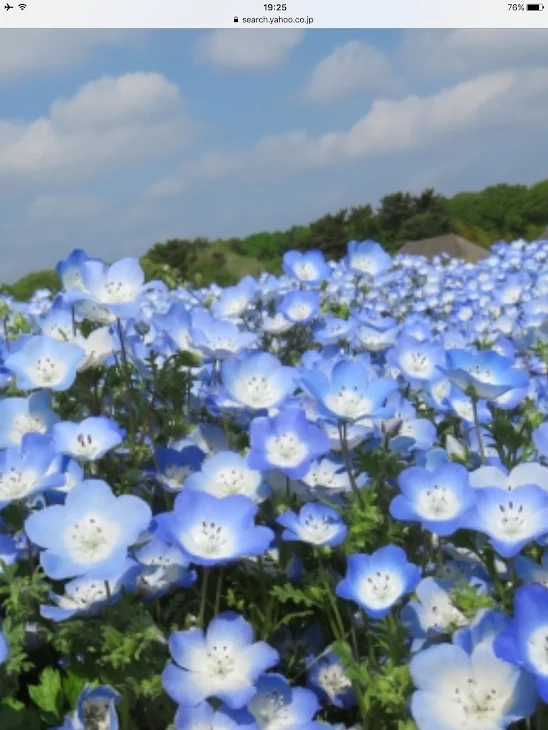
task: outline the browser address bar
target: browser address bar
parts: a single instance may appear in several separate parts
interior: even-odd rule
[[[0,9],[0,43],[2,28],[266,28],[274,30],[281,28],[528,28],[548,28],[548,11],[543,4],[510,3],[499,0],[290,0],[284,2],[266,2],[258,0],[28,0],[19,4],[14,0],[6,2]]]

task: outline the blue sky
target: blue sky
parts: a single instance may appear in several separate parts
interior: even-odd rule
[[[171,237],[226,237],[307,222],[327,212],[366,202],[376,203],[385,193],[434,187],[446,194],[504,181],[531,183],[548,176],[548,30],[495,30],[363,30],[233,29],[213,31],[50,31],[0,30],[0,280],[11,281],[31,270],[51,266],[77,246],[110,260],[128,255],[140,255],[155,242]]]

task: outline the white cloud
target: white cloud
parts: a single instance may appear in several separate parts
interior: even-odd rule
[[[383,91],[394,87],[395,81],[390,62],[386,56],[373,46],[352,39],[346,44],[336,47],[331,54],[320,61],[313,71],[303,95],[307,100],[315,102],[327,102],[351,96],[366,90]]]
[[[404,67],[427,73],[433,76],[452,75],[462,76],[501,70],[540,66],[548,63],[548,29],[458,29],[447,31],[437,30],[407,31],[398,55]]]
[[[0,84],[10,83],[26,76],[64,68],[71,69],[85,61],[94,49],[116,45],[129,39],[136,40],[139,34],[118,30],[98,30],[76,29],[54,30],[28,29],[11,29],[1,32],[0,53]]]
[[[71,223],[92,220],[99,216],[103,215],[112,207],[112,202],[105,198],[95,196],[81,195],[44,195],[38,197],[32,202],[27,211],[27,218],[32,223],[42,224],[49,221]]]
[[[178,194],[197,182],[208,182],[229,177],[255,182],[279,179],[308,170],[324,168],[380,156],[428,148],[459,135],[483,129],[537,120],[548,120],[548,67],[526,71],[484,74],[426,97],[411,95],[398,101],[380,100],[374,102],[370,110],[348,130],[329,133],[314,137],[303,131],[265,137],[252,147],[237,153],[208,152],[197,164],[183,166],[171,177],[159,181],[147,191],[150,197],[165,197]]]
[[[220,29],[207,34],[198,39],[196,46],[196,61],[208,63],[219,68],[252,71],[262,71],[279,66],[285,62],[291,51],[301,43],[304,37],[304,31],[297,29],[284,29],[275,31],[266,29],[246,29],[228,30]]]
[[[0,180],[31,182],[35,181],[62,182],[86,178],[99,172],[103,174],[122,162],[126,166],[178,152],[188,143],[194,132],[194,126],[186,114],[178,87],[159,74],[138,72],[117,77],[104,77],[86,84],[70,99],[59,99],[51,105],[49,115],[30,122],[0,121]]]

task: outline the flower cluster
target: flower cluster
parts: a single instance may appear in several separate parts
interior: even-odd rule
[[[77,249],[57,265],[64,290],[54,297],[41,291],[25,304],[3,296],[0,424],[0,727],[70,730],[332,730],[490,730],[548,728],[548,241],[499,243],[475,266],[451,258],[390,257],[375,241],[351,242],[343,262],[327,262],[320,251],[285,253],[280,276],[245,277],[236,287],[168,288],[160,281],[147,282],[137,260],[127,258],[110,265]]]

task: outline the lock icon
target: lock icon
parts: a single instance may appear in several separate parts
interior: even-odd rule
[[[238,23],[238,16],[234,16],[234,23]]]

